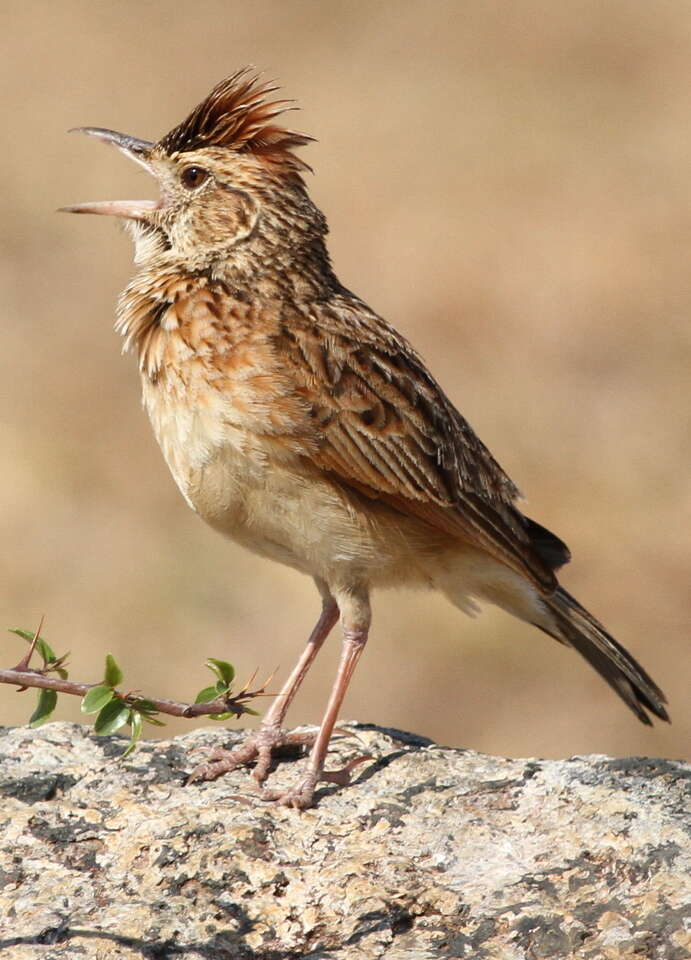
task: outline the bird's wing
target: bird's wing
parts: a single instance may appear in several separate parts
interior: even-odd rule
[[[535,527],[551,538],[549,546],[564,561],[569,556],[563,544],[523,516],[513,504],[519,492],[466,421],[453,406],[410,345],[384,321],[355,299],[311,308],[311,316],[289,319],[282,327],[279,349],[283,361],[291,366],[290,376],[307,407],[317,441],[308,456],[316,466],[371,498],[383,500],[405,514],[420,518],[434,527],[475,544],[530,579],[542,591],[549,594],[556,585],[553,569],[561,564],[534,540]]]

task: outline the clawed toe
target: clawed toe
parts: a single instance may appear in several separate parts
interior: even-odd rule
[[[294,787],[287,790],[272,790],[266,789],[263,791],[261,799],[277,806],[282,806],[300,810],[309,808],[313,803],[316,782],[316,778],[308,776]]]
[[[345,786],[349,785],[352,779],[352,771],[361,763],[375,759],[370,755],[361,755],[348,763],[338,771],[322,771],[320,777],[320,781],[331,782],[341,786]]]
[[[362,755],[352,760],[339,770],[335,771],[323,771],[318,775],[311,773],[294,787],[284,791],[264,789],[261,799],[279,806],[284,806],[296,809],[306,809],[313,805],[314,795],[316,785],[318,781],[334,783],[340,786],[346,786],[350,784],[353,770],[360,764],[374,758],[369,755]]]
[[[253,778],[258,785],[262,785],[272,771],[278,753],[288,748],[312,746],[316,736],[315,732],[287,732],[275,727],[260,728],[242,743],[230,750],[220,749],[212,750],[205,761],[196,765],[188,777],[186,783],[214,780],[245,765],[254,763]],[[287,790],[274,790],[264,789],[261,799],[278,805],[298,809],[305,809],[312,806],[317,782],[322,781],[347,786],[351,782],[354,769],[362,763],[373,758],[369,755],[361,755],[350,761],[339,770],[315,772],[311,771],[294,787]]]
[[[245,762],[237,757],[234,750],[215,749],[210,754],[208,760],[200,763],[195,766],[185,781],[186,785],[196,782],[214,780],[226,773],[232,771]]]
[[[267,778],[271,770],[273,761],[272,748],[270,745],[263,744],[258,747],[256,763],[252,775],[255,780],[258,784],[262,784]]]
[[[186,780],[187,784],[200,781],[209,781],[214,780],[227,773],[254,762],[253,778],[260,784],[264,782],[271,772],[278,752],[285,748],[298,747],[303,748],[312,746],[316,736],[316,732],[286,732],[280,728],[261,728],[251,735],[242,743],[230,750],[216,748],[209,753],[208,759],[194,767]]]

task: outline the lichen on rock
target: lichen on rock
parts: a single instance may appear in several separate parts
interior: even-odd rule
[[[691,956],[690,765],[666,760],[583,757],[562,761],[506,760],[439,746],[415,735],[362,724],[341,724],[344,735],[335,740],[332,765],[366,752],[376,759],[360,768],[350,788],[324,784],[317,807],[302,813],[263,803],[243,770],[211,783],[183,784],[195,750],[239,740],[240,732],[202,729],[168,741],[146,741],[128,760],[117,760],[123,740],[94,737],[77,724],[53,723],[37,730],[9,729],[0,732],[0,784],[2,836],[0,855],[0,956],[18,960],[77,958],[127,960],[278,960],[303,957],[315,960],[438,960],[528,960],[564,958],[678,960]],[[296,777],[296,763],[284,762],[273,776],[279,785]]]

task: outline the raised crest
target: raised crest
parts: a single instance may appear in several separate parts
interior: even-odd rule
[[[185,152],[210,147],[222,147],[241,153],[250,153],[284,164],[294,171],[309,170],[309,166],[294,154],[292,150],[310,143],[314,138],[285,128],[274,121],[286,111],[297,109],[289,99],[271,99],[271,94],[280,89],[275,84],[261,82],[260,76],[249,67],[245,67],[216,85],[207,97],[197,105],[187,118],[162,138],[157,146],[169,154]]]

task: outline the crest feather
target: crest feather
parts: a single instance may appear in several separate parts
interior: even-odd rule
[[[267,83],[260,83],[260,77],[247,66],[215,86],[209,95],[193,110],[189,116],[161,139],[157,145],[170,154],[189,151],[207,147],[223,147],[242,153],[251,153],[282,162],[294,170],[310,169],[307,164],[292,153],[295,148],[308,144],[315,138],[286,129],[272,121],[286,111],[296,109],[288,99],[271,100],[267,98],[280,87]]]

